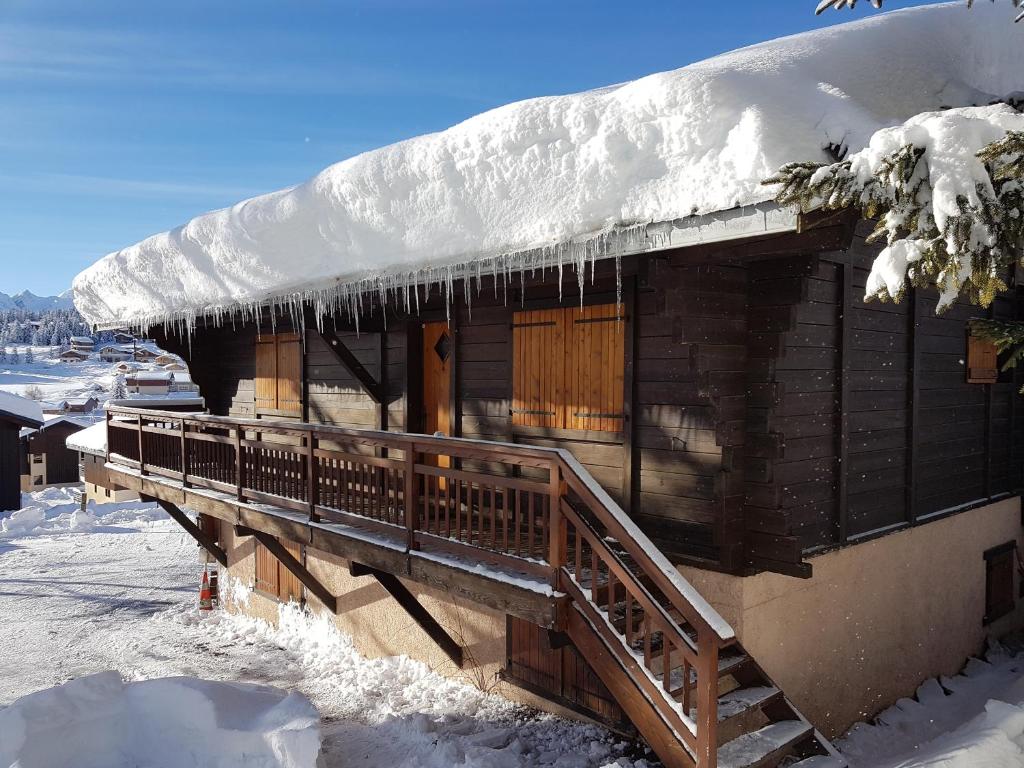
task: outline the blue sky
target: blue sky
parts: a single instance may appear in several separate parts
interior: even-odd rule
[[[578,91],[684,65],[750,43],[876,13],[865,0],[856,10],[813,15],[814,0],[618,2],[570,0],[535,2],[369,0],[365,2],[165,0],[0,0],[0,291],[48,294],[67,289],[75,273],[106,253],[182,223],[195,214],[302,181],[333,162],[400,139],[443,128],[486,109],[531,96]],[[887,0],[887,10],[924,3]]]

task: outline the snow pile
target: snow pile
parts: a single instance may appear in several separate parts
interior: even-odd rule
[[[50,768],[109,768],[113,766],[144,765],[148,768],[315,768],[320,746],[319,715],[305,696],[268,687],[236,683],[216,683],[185,677],[124,683],[116,672],[104,672],[20,698],[0,712],[0,766],[46,766]]]
[[[874,724],[858,724],[836,745],[853,768],[1003,768],[1024,767],[1024,656],[1012,656],[997,644],[990,651],[986,661],[971,659],[962,673],[954,677],[929,680],[920,687],[914,699],[903,699],[876,717]]]
[[[343,752],[334,758],[339,764],[400,766],[404,768],[515,768],[532,764],[565,768],[648,768],[648,761],[625,758],[624,753],[633,747],[598,726],[566,721],[516,705],[463,682],[439,676],[423,664],[405,656],[367,660],[357,652],[350,637],[340,632],[327,614],[312,615],[293,604],[280,607],[278,627],[250,617],[220,611],[205,615],[194,609],[168,611],[157,616],[158,622],[171,621],[176,627],[163,631],[172,634],[200,626],[209,641],[242,652],[259,664],[271,647],[286,655],[276,665],[290,673],[327,720],[324,726],[325,744],[337,744]],[[246,601],[251,591],[235,578],[221,583],[221,594],[240,604]],[[324,763],[333,764],[329,747],[325,746]]]
[[[110,530],[119,530],[118,526],[129,524],[134,525],[168,521],[167,515],[157,504],[138,501],[100,504],[90,501],[84,512],[76,496],[76,489],[65,487],[54,487],[22,495],[22,508],[4,516],[0,516],[0,540],[88,531],[98,527]]]
[[[823,148],[831,144],[860,151],[877,131],[941,107],[990,103],[1019,89],[1024,50],[1011,8],[953,3],[905,10],[757,45],[672,71],[581,94],[534,99],[491,110],[442,132],[409,140],[343,161],[303,184],[195,218],[181,227],[109,255],[75,278],[75,305],[91,323],[145,325],[252,308],[266,302],[287,305],[302,299],[348,308],[368,293],[393,294],[410,303],[409,286],[436,282],[450,290],[452,280],[533,267],[573,264],[645,245],[645,225],[767,201],[773,194],[759,183],[788,161],[830,159]]]
[[[20,420],[41,424],[43,420],[42,408],[39,403],[33,400],[0,390],[0,414],[8,414]]]

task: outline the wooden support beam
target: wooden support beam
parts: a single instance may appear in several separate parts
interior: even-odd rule
[[[334,330],[325,328],[320,335],[339,361],[360,384],[370,397],[379,405],[384,405],[385,398],[382,385],[369,372],[348,348]]]
[[[286,549],[276,537],[261,531],[248,529],[253,537],[261,544],[314,595],[323,603],[332,614],[337,614],[337,598]]]
[[[159,506],[188,533],[224,567],[228,566],[227,554],[210,536],[199,528],[188,516],[172,503],[159,499],[155,499]]]
[[[464,662],[463,649],[422,605],[397,577],[392,574],[377,570],[359,563],[351,562],[349,569],[351,576],[373,576],[381,585],[399,604],[426,634],[434,641],[456,666],[461,668]]]

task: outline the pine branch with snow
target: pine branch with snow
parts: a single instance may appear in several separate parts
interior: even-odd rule
[[[855,9],[858,0],[820,0],[814,14],[819,15],[829,8],[840,9]],[[881,9],[883,4],[883,0],[868,0],[873,7],[877,9]],[[1019,8],[1024,4],[1024,0],[1011,0],[1014,8]],[[1020,21],[1024,16],[1024,11],[1016,16],[1015,21]],[[968,8],[972,8],[975,0],[967,0],[967,4]]]
[[[866,298],[901,301],[909,284],[917,287],[936,286],[940,292],[939,310],[945,309],[963,292],[971,302],[987,306],[999,291],[1006,290],[1005,273],[1020,261],[1024,221],[1024,116],[1006,104],[923,113],[898,126],[877,131],[866,148],[833,164],[798,162],[787,164],[763,183],[778,186],[775,200],[784,205],[798,204],[803,211],[855,209],[876,224],[868,242],[885,240],[886,246],[876,259],[866,287]]]

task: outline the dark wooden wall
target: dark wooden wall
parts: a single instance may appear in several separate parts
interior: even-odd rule
[[[77,425],[63,422],[28,435],[24,440],[26,452],[34,454],[46,454],[46,476],[43,481],[47,484],[62,484],[79,482],[78,453],[68,449],[65,442],[67,437],[83,429]]]
[[[911,291],[901,304],[863,301],[866,278],[879,247],[865,244],[866,228],[858,228],[849,250],[752,265],[750,324],[751,381],[767,389],[751,394],[746,467],[748,558],[752,564],[785,570],[807,551],[850,543],[915,524],[1013,492],[1022,484],[1019,449],[1024,423],[1012,372],[1003,374],[996,385],[966,383],[967,321],[973,317],[1014,317],[1018,303],[1015,292],[1000,296],[989,311],[959,301],[940,316],[935,313],[937,297],[934,290]]]
[[[453,432],[458,436],[568,448],[668,554],[681,561],[738,572],[754,567],[807,576],[806,552],[854,542],[1018,489],[1024,412],[1009,373],[993,386],[965,383],[965,320],[985,312],[961,303],[937,318],[933,293],[913,294],[899,305],[862,302],[866,274],[879,247],[864,244],[865,232],[842,225],[821,241],[810,235],[747,245],[724,244],[697,260],[692,249],[624,260],[621,274],[627,354],[627,428],[621,433],[556,430],[512,425],[512,313],[579,302],[576,273],[566,269],[560,292],[553,271],[496,290],[488,278],[468,297],[459,290],[450,317],[454,343]],[[304,407],[308,421],[368,429],[418,430],[421,323],[447,319],[444,304],[436,286],[414,317],[392,307],[383,326],[379,310],[363,318],[359,334],[343,316],[325,320],[378,388],[380,406],[309,322],[306,333]],[[254,352],[257,324],[199,330],[190,345],[168,338],[164,344],[189,358],[192,374],[213,413],[254,416]],[[605,261],[586,277],[585,302],[611,303],[617,295],[614,263]],[[1014,316],[1017,298],[1007,294],[990,311],[996,316]],[[292,330],[288,320],[279,318],[278,330]]]
[[[21,508],[20,476],[21,472],[21,445],[19,437],[19,426],[0,421],[0,511],[16,510]]]

